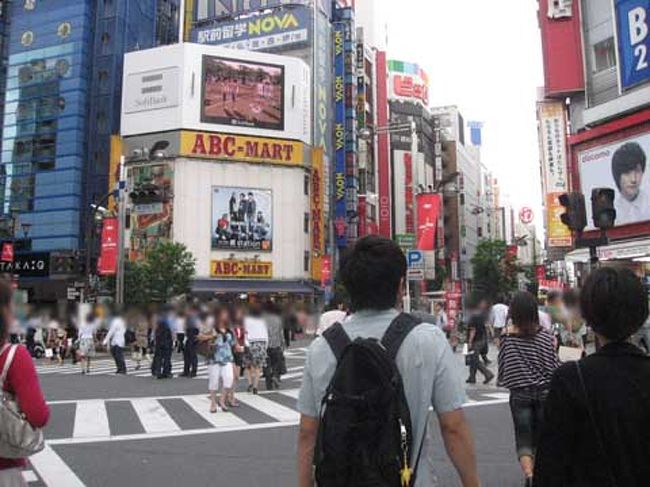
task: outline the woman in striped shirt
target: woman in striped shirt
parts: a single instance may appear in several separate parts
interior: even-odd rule
[[[555,349],[553,336],[540,327],[537,302],[530,293],[522,292],[515,295],[510,308],[510,317],[513,325],[507,327],[501,341],[498,365],[498,384],[510,390],[510,406],[514,424],[517,453],[528,486],[532,485],[535,450],[543,418],[543,408],[553,372],[560,365]]]

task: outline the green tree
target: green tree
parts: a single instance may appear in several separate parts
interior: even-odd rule
[[[170,242],[162,242],[148,252],[144,261],[129,264],[125,269],[125,301],[130,304],[140,304],[152,302],[166,303],[173,298],[187,294],[191,291],[191,282],[195,275],[196,260],[183,244]]]
[[[473,271],[473,278],[475,291],[479,296],[494,300],[501,294],[506,294],[517,290],[517,275],[519,268],[516,257],[508,253],[508,245],[504,241],[482,240],[477,247],[475,255],[471,260]]]

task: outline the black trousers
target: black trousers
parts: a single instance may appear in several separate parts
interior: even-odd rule
[[[469,355],[469,369],[470,367],[469,376],[469,380],[473,383],[476,379],[477,370],[481,372],[481,373],[486,379],[492,375],[492,374],[480,359],[479,352],[475,352]]]
[[[184,344],[185,334],[183,333],[177,333],[176,336],[176,349],[178,353],[182,353],[184,350]]]
[[[124,374],[127,372],[124,357],[123,348],[118,346],[111,346],[111,353],[114,359],[117,369],[117,373]]]
[[[184,354],[184,370],[183,374],[186,376],[196,376],[197,372],[198,364],[198,358],[195,344],[186,343],[183,354]]]
[[[281,346],[276,348],[271,348],[267,349],[267,364],[264,370],[264,374],[265,376],[267,389],[271,391],[274,387],[274,383],[273,379],[280,379],[282,374],[283,356],[283,352]]]
[[[171,364],[171,360],[173,349],[169,348],[156,347],[155,349],[153,362],[152,363],[152,375],[157,377],[164,376],[170,376],[172,368]]]
[[[518,457],[526,456],[530,456],[534,457],[540,433],[542,429],[544,414],[544,404],[549,391],[546,388],[542,389],[534,387],[515,389],[511,390],[509,402],[514,425],[516,449]]]

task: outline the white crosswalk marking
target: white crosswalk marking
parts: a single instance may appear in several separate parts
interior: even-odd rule
[[[253,395],[243,394],[238,397],[239,401],[258,410],[271,417],[281,422],[296,422],[299,418],[299,413],[291,409],[258,395]]]
[[[209,412],[210,402],[205,395],[198,396],[189,396],[182,399],[197,413],[208,422],[218,428],[242,426],[248,424],[231,412],[226,412],[220,411],[214,414]]]
[[[143,427],[147,433],[154,433],[176,431],[181,429],[162,406],[157,399],[145,398],[143,399],[135,399],[130,402],[136,412]]]
[[[36,474],[31,470],[24,470],[22,473],[23,478],[26,483],[38,482],[38,478]]]
[[[293,389],[291,390],[283,390],[277,391],[281,394],[295,399],[298,399],[299,394],[299,390],[297,389]]]
[[[104,400],[85,400],[77,402],[73,434],[74,438],[83,437],[103,437],[110,436],[110,431],[107,413]]]

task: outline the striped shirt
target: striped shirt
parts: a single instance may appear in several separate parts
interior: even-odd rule
[[[510,390],[529,387],[548,388],[554,371],[560,364],[555,348],[553,336],[541,328],[533,337],[522,337],[510,334],[502,337],[498,360],[498,384]]]

